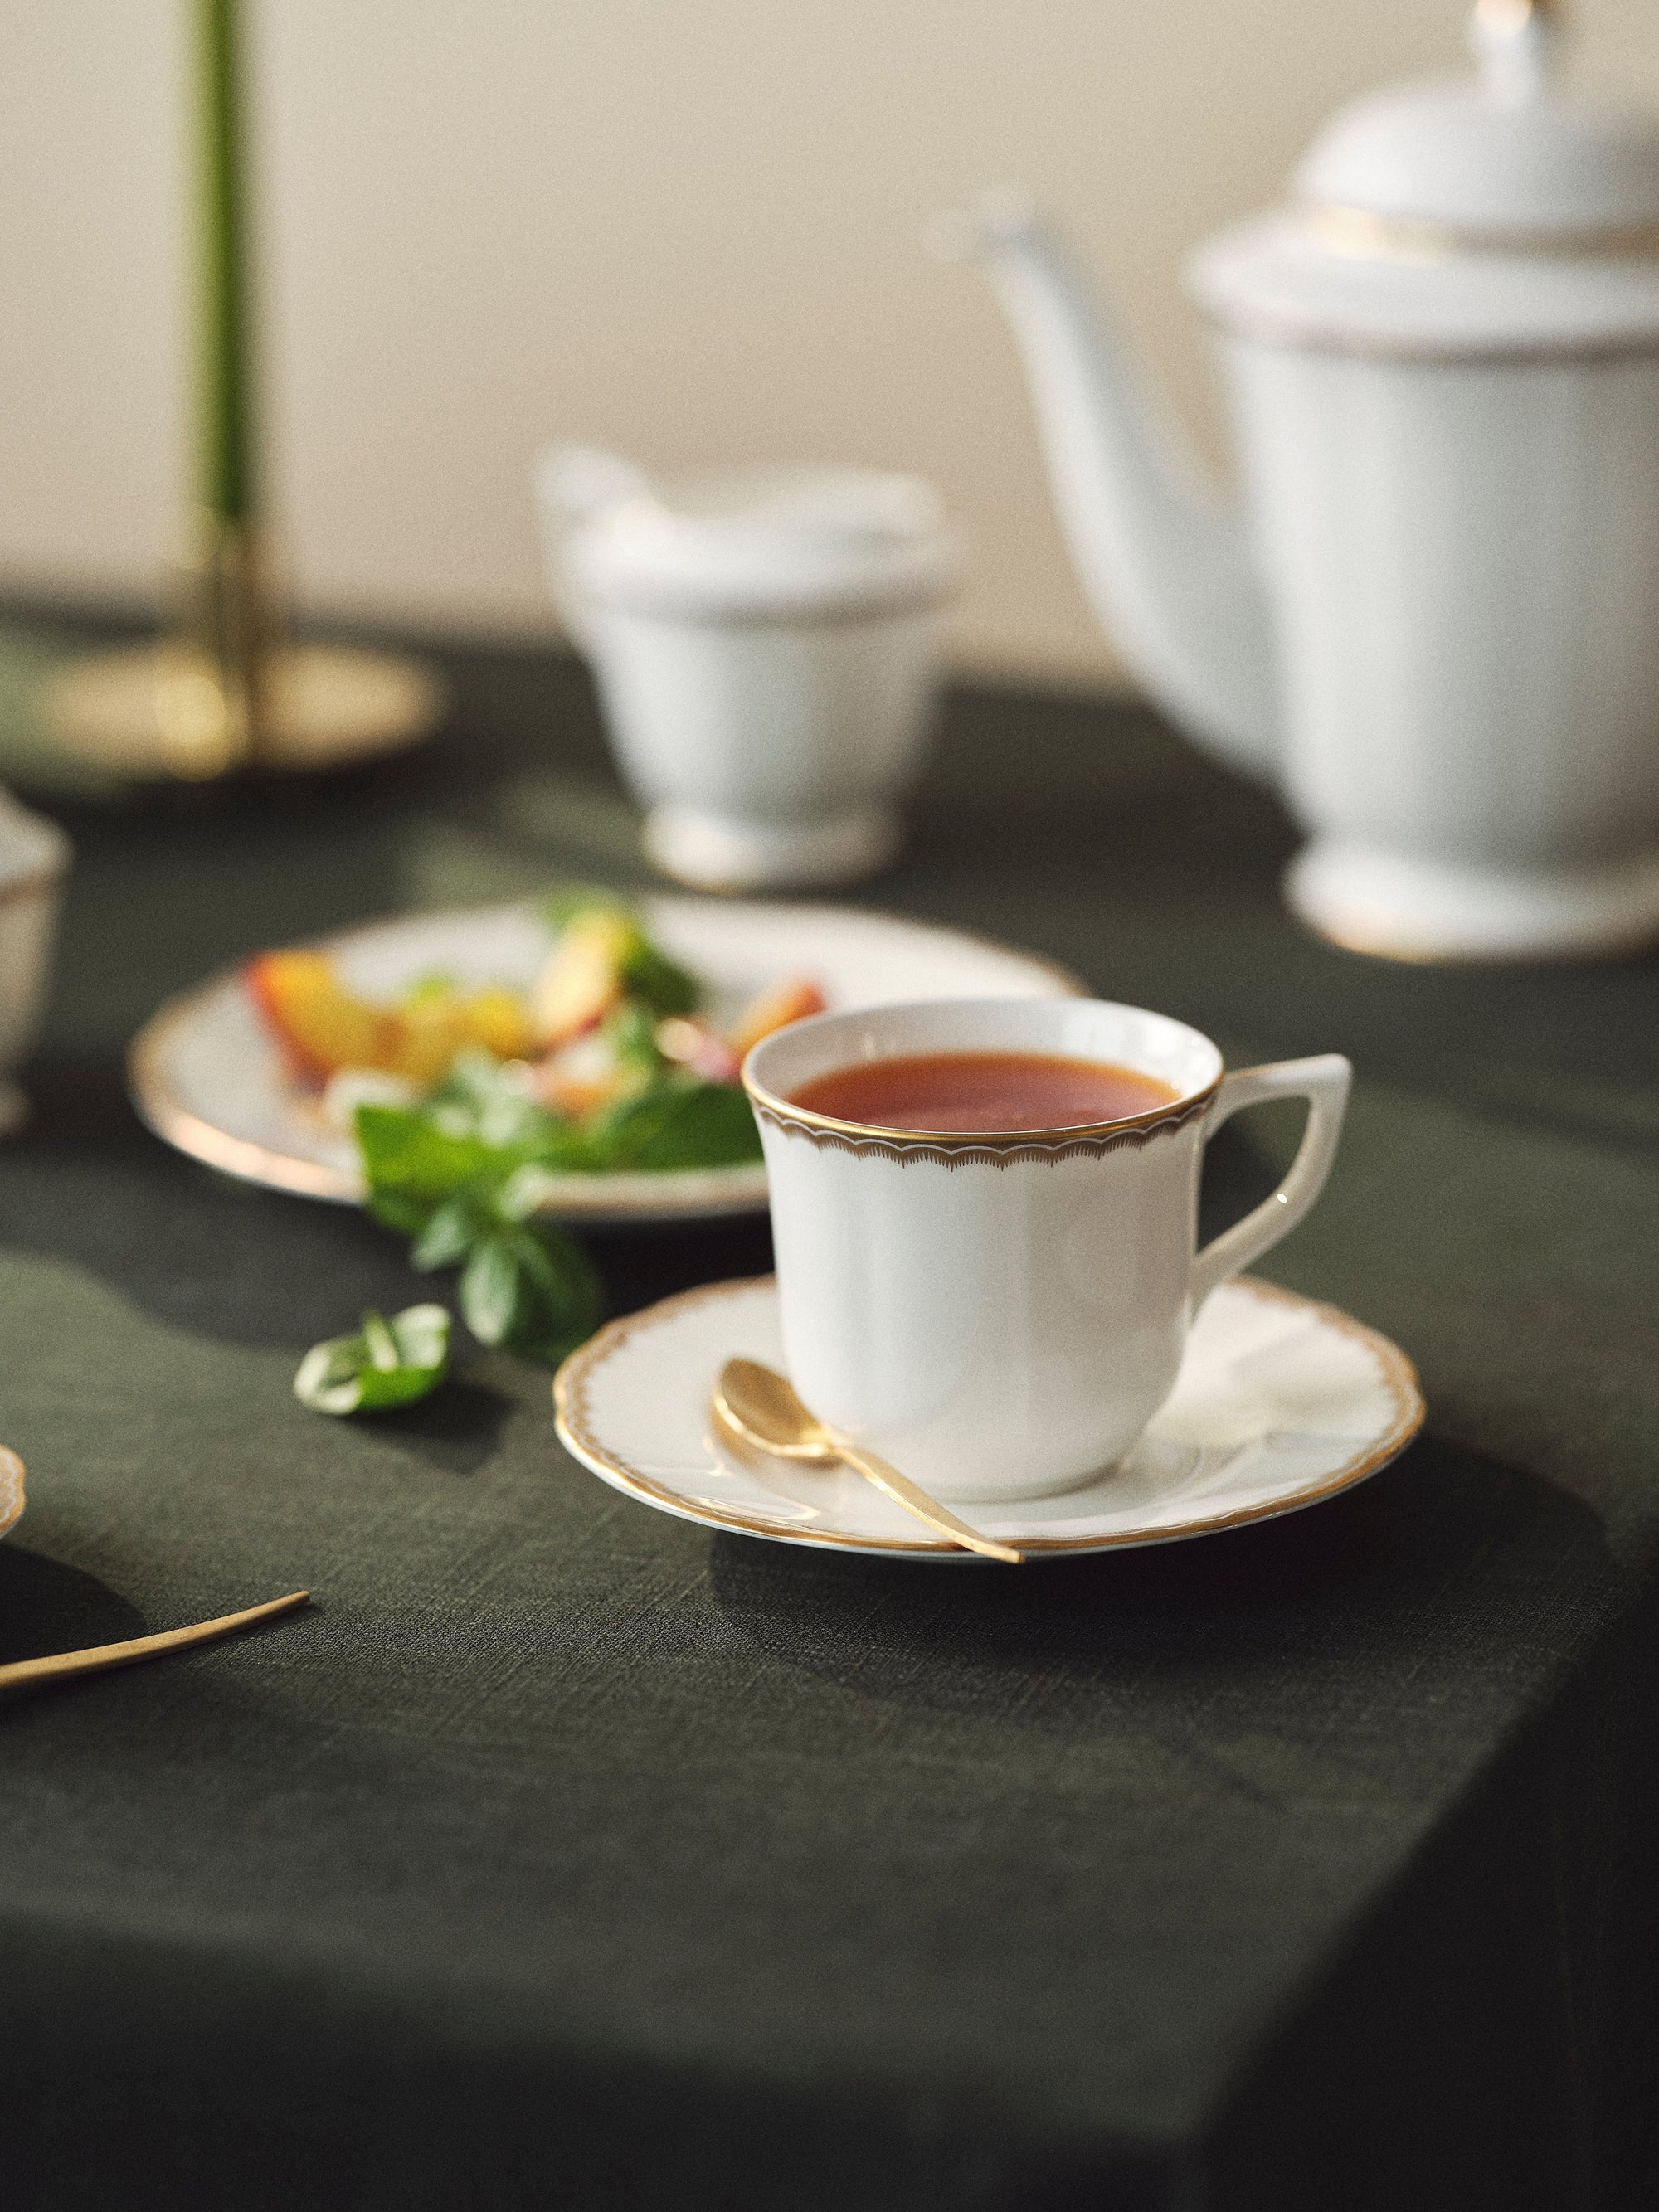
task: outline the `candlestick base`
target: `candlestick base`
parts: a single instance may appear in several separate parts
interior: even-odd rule
[[[440,678],[422,663],[399,656],[326,645],[278,645],[266,654],[258,760],[245,751],[210,662],[167,640],[158,644],[94,655],[64,665],[48,680],[42,707],[50,736],[62,748],[134,781],[210,780],[246,766],[286,773],[326,772],[402,750],[429,734],[446,710],[447,694]]]
[[[70,662],[50,680],[43,702],[46,728],[58,747],[131,780],[211,781],[241,771],[318,772],[352,764],[413,744],[435,726],[447,703],[441,680],[422,664],[392,655],[334,646],[291,643],[280,617],[276,547],[261,525],[198,509],[188,520],[185,554],[173,567],[167,594],[172,617],[157,643]]]

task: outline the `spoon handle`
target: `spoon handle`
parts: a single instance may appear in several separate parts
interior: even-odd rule
[[[843,1462],[912,1516],[970,1551],[1007,1564],[1024,1565],[1025,1555],[1018,1550],[988,1538],[966,1525],[910,1480],[884,1460],[838,1435],[831,1435],[833,1448]]]
[[[32,1686],[45,1681],[115,1668],[188,1646],[210,1642],[305,1603],[310,1593],[297,1591],[232,1614],[168,1632],[0,1666],[0,1690]]]

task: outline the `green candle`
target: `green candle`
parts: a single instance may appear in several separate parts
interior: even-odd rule
[[[240,112],[238,0],[192,0],[196,13],[198,153],[198,307],[200,351],[198,409],[200,501],[226,523],[244,524],[253,508],[253,447],[250,385],[243,119]]]

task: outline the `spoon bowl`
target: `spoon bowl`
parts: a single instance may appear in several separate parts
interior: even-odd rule
[[[783,1458],[825,1465],[843,1464],[852,1468],[904,1510],[963,1547],[1006,1564],[1024,1564],[1024,1553],[974,1531],[888,1462],[822,1423],[804,1406],[786,1377],[763,1364],[741,1358],[726,1362],[711,1401],[716,1427],[759,1450]]]

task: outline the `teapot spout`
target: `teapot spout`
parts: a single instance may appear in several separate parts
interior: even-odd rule
[[[981,262],[1018,342],[1033,395],[1052,490],[1074,564],[1101,623],[1121,645],[1127,660],[1170,715],[1230,766],[1263,774],[1273,766],[1277,687],[1266,600],[1251,561],[1243,515],[1216,491],[1129,362],[1122,341],[1092,305],[1070,257],[1047,224],[1013,195],[995,194],[968,215],[943,218],[933,242],[947,257]]]

